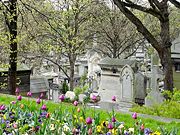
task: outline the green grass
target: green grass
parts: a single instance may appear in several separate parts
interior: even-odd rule
[[[166,123],[158,121],[151,119],[147,119],[138,117],[138,119],[141,119],[145,126],[145,128],[147,127],[153,130],[157,130],[157,127],[163,126],[163,127],[168,129],[169,130],[173,128],[174,127],[180,127],[180,123],[173,122],[169,123]],[[74,104],[68,103],[54,103],[50,101],[44,101],[44,104],[46,104],[48,108],[48,112],[53,112],[61,107],[63,110],[67,111],[71,111],[75,108],[78,108],[72,105]],[[118,121],[126,123],[124,124],[128,126],[130,127],[133,127],[135,121],[132,119],[131,115],[127,114],[122,114],[118,112],[116,112],[116,117]],[[29,100],[25,100],[25,98],[23,98],[21,102],[23,104],[29,105],[32,110],[38,110],[41,106],[42,105],[37,105],[35,99]],[[16,97],[13,97],[9,95],[6,95],[0,94],[0,105],[3,104],[8,105],[11,101],[16,100]],[[100,113],[100,119],[103,120],[105,120],[110,117],[109,116],[107,112],[108,111],[97,109],[99,110],[95,110],[95,114]],[[92,117],[94,113],[94,109],[86,107],[86,117],[90,116]],[[77,106],[81,108],[82,111],[83,107],[81,105]],[[179,133],[180,135],[180,132]]]
[[[134,112],[138,112],[139,113],[152,115],[165,117],[169,118],[173,118],[180,119],[180,103],[179,103],[175,101],[166,101],[161,104],[154,104],[154,105],[150,107],[142,106],[137,105],[130,109],[130,111]]]

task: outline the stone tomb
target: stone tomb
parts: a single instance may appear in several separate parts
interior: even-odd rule
[[[30,78],[31,70],[24,64],[20,64],[22,65],[18,65],[17,68],[17,86],[20,90],[21,93],[25,93],[29,91],[30,91]],[[4,93],[8,94],[11,92],[8,89],[8,69],[4,69],[0,68],[0,93]]]
[[[101,71],[102,69],[101,75],[101,79],[99,91],[101,98],[101,102],[112,102],[111,100],[112,96],[116,96],[117,98],[116,104],[117,103],[119,107],[127,107],[127,108],[131,107],[133,103],[135,103],[144,104],[144,100],[146,95],[146,78],[142,73],[138,72],[137,68],[137,64],[135,60],[121,59],[116,59],[106,58],[101,61],[100,60]]]
[[[42,92],[44,95],[43,99],[44,98],[48,98],[46,96],[48,95],[46,95],[50,88],[49,87],[49,83],[47,79],[41,76],[36,76],[38,77],[31,77],[30,86],[30,91],[32,92],[32,96],[37,98],[38,97],[39,97]]]

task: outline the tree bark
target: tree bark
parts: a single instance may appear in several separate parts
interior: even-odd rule
[[[7,4],[9,4],[9,8],[10,18],[13,18],[8,20],[9,24],[7,24],[10,34],[10,50],[9,65],[10,65],[8,73],[8,90],[9,90],[11,95],[15,95],[16,85],[16,76],[17,72],[16,74],[17,66],[17,39],[16,41],[17,35],[17,0],[12,0]]]
[[[160,36],[161,37],[160,44],[161,42],[160,50],[162,50],[158,52],[159,56],[161,60],[162,68],[163,66],[163,71],[165,76],[164,81],[164,88],[165,90],[169,90],[173,91],[173,71],[172,67],[171,50],[171,46],[172,44],[170,40],[170,29],[169,18],[168,7],[167,3],[163,5],[162,5],[160,10],[161,12],[161,16],[163,16],[159,19],[160,23],[160,29],[161,27]]]
[[[74,87],[74,72],[75,60],[74,62],[73,58],[71,58],[69,59],[70,65],[70,91],[73,91]]]
[[[164,81],[164,90],[171,90],[172,92],[173,88],[173,73],[172,66],[171,53],[171,49],[169,46],[168,48],[164,48],[161,52],[157,52],[159,53],[160,60],[161,58],[161,63],[163,68],[163,72],[165,76]]]

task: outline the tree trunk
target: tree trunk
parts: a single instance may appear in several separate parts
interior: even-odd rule
[[[72,58],[68,59],[70,60],[70,91],[73,91],[74,87],[74,70],[75,62]]]
[[[173,91],[173,72],[172,67],[171,50],[171,46],[172,44],[170,40],[170,32],[169,15],[168,7],[167,3],[163,5],[162,4],[161,11],[161,18],[159,19],[160,23],[161,30],[160,33],[161,40],[161,44],[160,44],[162,48],[159,50],[162,50],[158,52],[159,54],[160,60],[161,58],[161,63],[163,67],[163,71],[165,76],[164,81],[164,88],[165,90],[169,90]]]
[[[8,26],[10,34],[10,50],[9,65],[10,65],[8,73],[8,90],[9,90],[11,95],[15,95],[16,85],[16,78],[17,62],[17,40],[16,42],[17,34],[17,7],[16,3],[17,5],[17,0],[11,0],[10,2],[9,0],[10,13],[10,17],[12,17],[12,19],[9,19],[8,23],[9,22]]]
[[[171,49],[169,46],[168,48],[164,48],[163,51],[159,52],[159,56],[161,60],[161,63],[163,67],[163,71],[165,76],[164,81],[164,90],[171,90],[172,92],[173,88],[173,73],[172,66],[171,53]]]
[[[113,58],[117,58],[118,50],[117,49],[117,45],[115,44],[113,44]]]

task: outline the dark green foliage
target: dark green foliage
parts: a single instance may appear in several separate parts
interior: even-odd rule
[[[69,92],[69,88],[66,82],[64,80],[62,87],[62,93],[65,94],[68,90]]]

